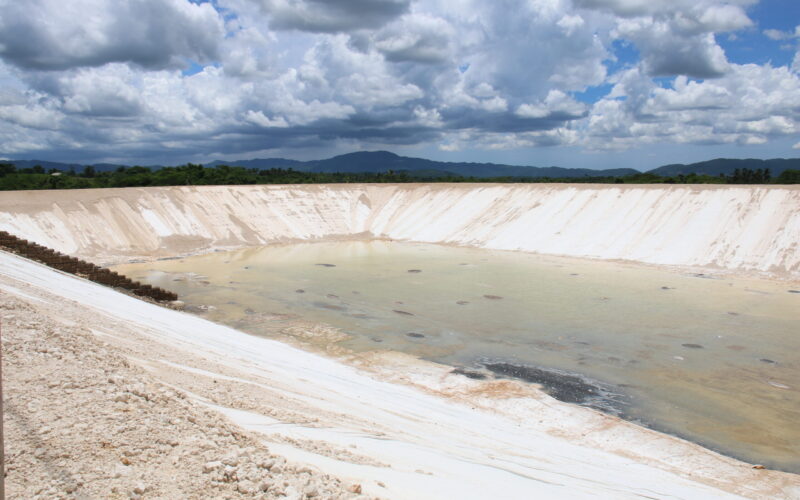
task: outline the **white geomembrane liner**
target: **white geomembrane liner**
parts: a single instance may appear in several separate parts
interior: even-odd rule
[[[637,261],[652,264],[682,266],[710,266],[729,270],[771,273],[780,278],[800,279],[800,188],[794,186],[660,185],[475,184],[391,185],[344,184],[291,186],[201,186],[29,192],[4,192],[0,198],[0,228],[23,238],[94,261],[119,263],[132,257],[163,257],[291,240],[316,240],[333,237],[372,237],[591,258]]]
[[[323,415],[334,412],[342,418],[321,421],[312,426],[288,425],[260,415],[226,408],[216,408],[242,427],[264,433],[266,440],[276,428],[298,437],[358,446],[358,451],[392,467],[359,465],[331,459],[279,443],[269,443],[273,451],[347,479],[361,480],[367,494],[401,498],[738,498],[729,491],[747,494],[765,490],[749,466],[711,453],[697,446],[547,398],[539,416],[530,413],[532,407],[514,399],[499,401],[495,412],[436,397],[414,388],[378,380],[341,363],[270,340],[248,335],[194,316],[150,304],[112,290],[5,253],[0,253],[0,286],[3,292],[25,298],[13,284],[24,281],[32,290],[79,302],[99,324],[106,320],[122,321],[148,338],[182,350],[197,358],[208,358],[261,381],[290,399],[300,399]],[[608,429],[593,428],[601,445],[590,446],[580,442],[580,428],[600,418]],[[536,422],[559,414],[558,421],[547,423],[560,431],[548,433]],[[784,480],[783,494],[798,494],[797,483]]]

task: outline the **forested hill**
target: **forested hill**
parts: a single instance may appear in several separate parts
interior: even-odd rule
[[[321,160],[302,161],[280,158],[240,160],[215,160],[204,165],[208,167],[215,167],[223,165],[262,170],[267,169],[280,169],[306,173],[347,173],[370,174],[405,172],[410,177],[427,179],[434,178],[466,177],[485,178],[509,177],[518,178],[549,178],[616,177],[636,174],[640,171],[626,168],[599,170],[578,168],[517,166],[491,163],[443,162],[419,158],[401,156],[385,151],[356,152]],[[32,160],[14,160],[7,162],[15,164],[18,169],[32,168],[38,165],[46,172],[52,170],[82,172],[84,165]],[[124,165],[106,164],[93,164],[93,169],[97,172],[112,172]],[[148,166],[152,170],[157,170],[165,167],[159,166]]]
[[[787,170],[800,170],[800,159],[718,159],[690,164],[672,164],[653,169],[643,174],[637,170],[626,168],[599,170],[576,168],[519,166],[489,163],[445,162],[402,156],[385,151],[351,153],[321,160],[302,161],[280,158],[237,160],[217,160],[207,163],[205,167],[231,166],[254,170],[280,169],[309,174],[395,174],[402,173],[411,179],[430,180],[460,177],[482,179],[498,178],[515,179],[594,179],[636,176],[669,178],[693,175],[697,176],[742,178],[746,182],[758,181],[736,173],[761,171],[764,180],[775,179]],[[53,171],[82,173],[85,167],[81,164],[34,160],[9,160],[7,164],[14,164],[18,171],[33,169],[37,173],[48,173]],[[112,172],[131,167],[115,164],[93,164],[92,171],[97,173]],[[166,167],[149,165],[148,170],[157,171]]]
[[[213,161],[209,166],[226,164],[251,168],[291,168],[298,171],[313,173],[368,173],[407,172],[409,176],[440,177],[450,177],[455,176],[485,178],[504,177],[535,177],[564,178],[622,176],[639,173],[633,169],[618,169],[598,170],[579,168],[517,166],[490,163],[444,162],[425,159],[401,156],[385,151],[350,153],[323,160],[315,160],[303,162],[276,158],[239,161]]]
[[[723,175],[728,176],[733,175],[737,169],[742,170],[746,169],[754,171],[769,169],[772,176],[777,176],[786,170],[800,170],[800,158],[793,159],[771,159],[767,160],[753,159],[718,159],[690,164],[674,164],[662,166],[646,172],[666,177],[691,174],[715,176]]]

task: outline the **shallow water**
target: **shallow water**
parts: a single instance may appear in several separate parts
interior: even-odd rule
[[[209,318],[256,334],[273,335],[300,319],[334,326],[349,336],[338,344],[351,350],[391,349],[459,367],[470,377],[512,377],[539,383],[558,399],[588,405],[694,441],[737,458],[792,472],[800,472],[800,317],[800,294],[789,292],[799,285],[770,281],[688,274],[634,265],[539,256],[521,253],[379,241],[315,243],[254,248],[181,259],[120,266],[114,269],[178,293],[189,306],[213,306],[203,313]]]

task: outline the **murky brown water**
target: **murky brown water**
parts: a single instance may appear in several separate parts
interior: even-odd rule
[[[393,349],[471,370],[474,376],[515,376],[541,382],[562,399],[578,401],[689,439],[738,458],[800,473],[800,292],[800,284],[722,277],[699,276],[633,265],[538,256],[521,253],[374,241],[370,242],[335,242],[266,247],[149,263],[118,266],[116,270],[177,292],[189,305],[212,305],[206,317],[256,334],[271,335],[299,318],[334,326],[350,336],[340,344],[352,350]],[[574,385],[566,374],[580,374]]]

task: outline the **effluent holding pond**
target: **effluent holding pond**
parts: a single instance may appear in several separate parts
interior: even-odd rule
[[[286,339],[288,334],[332,352],[399,351],[453,367],[459,374],[476,379],[512,378],[536,384],[558,399],[588,406],[685,438],[736,458],[795,473],[800,472],[800,286],[795,283],[696,273],[631,264],[544,256],[526,253],[372,240],[277,245],[117,266],[115,270],[178,293],[189,309],[252,334]]]

